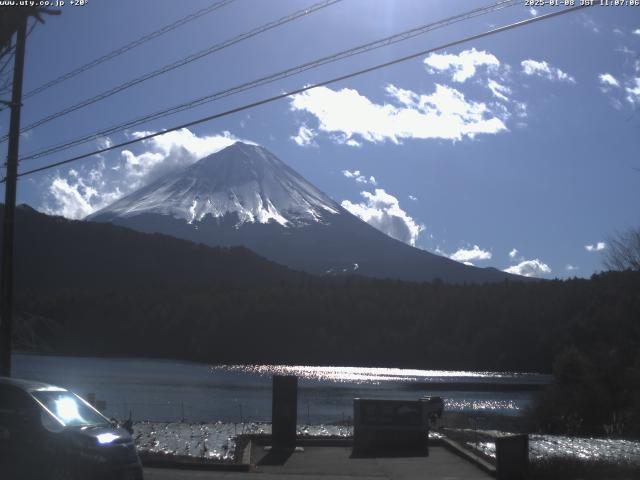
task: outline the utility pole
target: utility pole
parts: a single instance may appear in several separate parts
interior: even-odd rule
[[[11,102],[2,102],[10,106],[10,126],[8,142],[5,182],[5,200],[3,220],[2,265],[0,273],[0,376],[11,376],[11,362],[13,319],[13,263],[15,212],[20,132],[20,116],[22,104],[22,91],[27,22],[30,17],[34,17],[38,22],[43,23],[42,14],[60,15],[62,11],[31,6],[27,7],[3,6],[0,10],[0,47],[5,48],[10,44],[11,38],[15,31],[16,39],[15,54]]]
[[[18,20],[16,32],[16,41],[12,93],[10,105],[10,125],[6,171],[4,216],[3,225],[2,265],[0,285],[0,376],[11,376],[11,345],[13,326],[13,258],[16,194],[20,131],[20,120],[26,33],[28,14],[24,13]]]
[[[3,226],[2,265],[0,285],[0,375],[11,376],[11,345],[13,326],[13,258],[16,194],[20,131],[20,120],[26,33],[28,15],[24,14],[18,21],[16,33],[16,43],[13,78],[12,95],[10,106],[10,126],[6,167],[5,200]]]

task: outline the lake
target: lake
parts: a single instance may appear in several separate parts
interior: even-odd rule
[[[134,421],[169,422],[173,421],[237,423],[267,421],[271,418],[271,376],[275,374],[297,375],[299,379],[299,396],[298,411],[299,423],[320,424],[342,421],[351,417],[353,398],[415,399],[430,394],[444,397],[446,410],[453,411],[518,415],[530,404],[533,392],[513,390],[518,385],[540,385],[550,382],[549,375],[494,372],[471,372],[384,368],[244,365],[233,366],[213,365],[167,360],[130,358],[69,357],[17,353],[13,355],[13,376],[46,382],[67,388],[82,396],[93,392],[97,399],[106,401],[105,414],[110,417],[126,418],[131,414]],[[478,391],[464,391],[464,382]]]

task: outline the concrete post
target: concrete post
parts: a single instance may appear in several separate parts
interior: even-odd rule
[[[297,429],[297,392],[298,378],[295,376],[289,376],[273,375],[273,381],[272,404],[272,440],[274,449],[295,449]]]
[[[497,480],[523,480],[528,477],[529,463],[529,446],[528,435],[513,435],[496,438],[496,476]]]

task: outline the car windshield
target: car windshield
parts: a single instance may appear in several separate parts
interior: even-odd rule
[[[64,426],[70,426],[104,425],[109,424],[107,419],[89,406],[73,393],[65,391],[35,391],[32,395],[45,406]]]

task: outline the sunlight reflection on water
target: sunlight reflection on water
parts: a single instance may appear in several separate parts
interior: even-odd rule
[[[181,419],[196,422],[224,421],[229,422],[263,421],[271,417],[271,376],[277,373],[299,376],[299,414],[301,421],[312,424],[331,423],[351,416],[354,398],[416,399],[424,395],[437,395],[444,398],[447,412],[490,413],[518,416],[532,400],[532,391],[505,388],[501,385],[543,384],[551,380],[548,375],[495,372],[453,371],[392,368],[317,366],[213,365],[164,360],[125,358],[67,357],[25,354],[14,354],[15,375],[64,387],[82,395],[90,392],[106,403],[106,412],[109,416],[139,420],[172,422]],[[468,383],[470,388],[451,388],[451,385]],[[491,388],[485,389],[479,384],[490,384]],[[439,388],[428,387],[440,383]]]
[[[520,407],[517,403],[511,400],[464,400],[445,399],[445,407],[447,411],[501,411],[499,412],[508,411],[519,411]]]
[[[216,369],[220,368],[230,371],[240,372],[263,376],[278,375],[295,375],[302,379],[325,381],[356,383],[370,383],[375,384],[383,382],[395,381],[410,382],[446,380],[497,379],[517,378],[522,379],[532,375],[502,372],[485,372],[411,369],[370,367],[305,366],[271,365],[232,365],[222,367],[218,366],[211,368]]]

